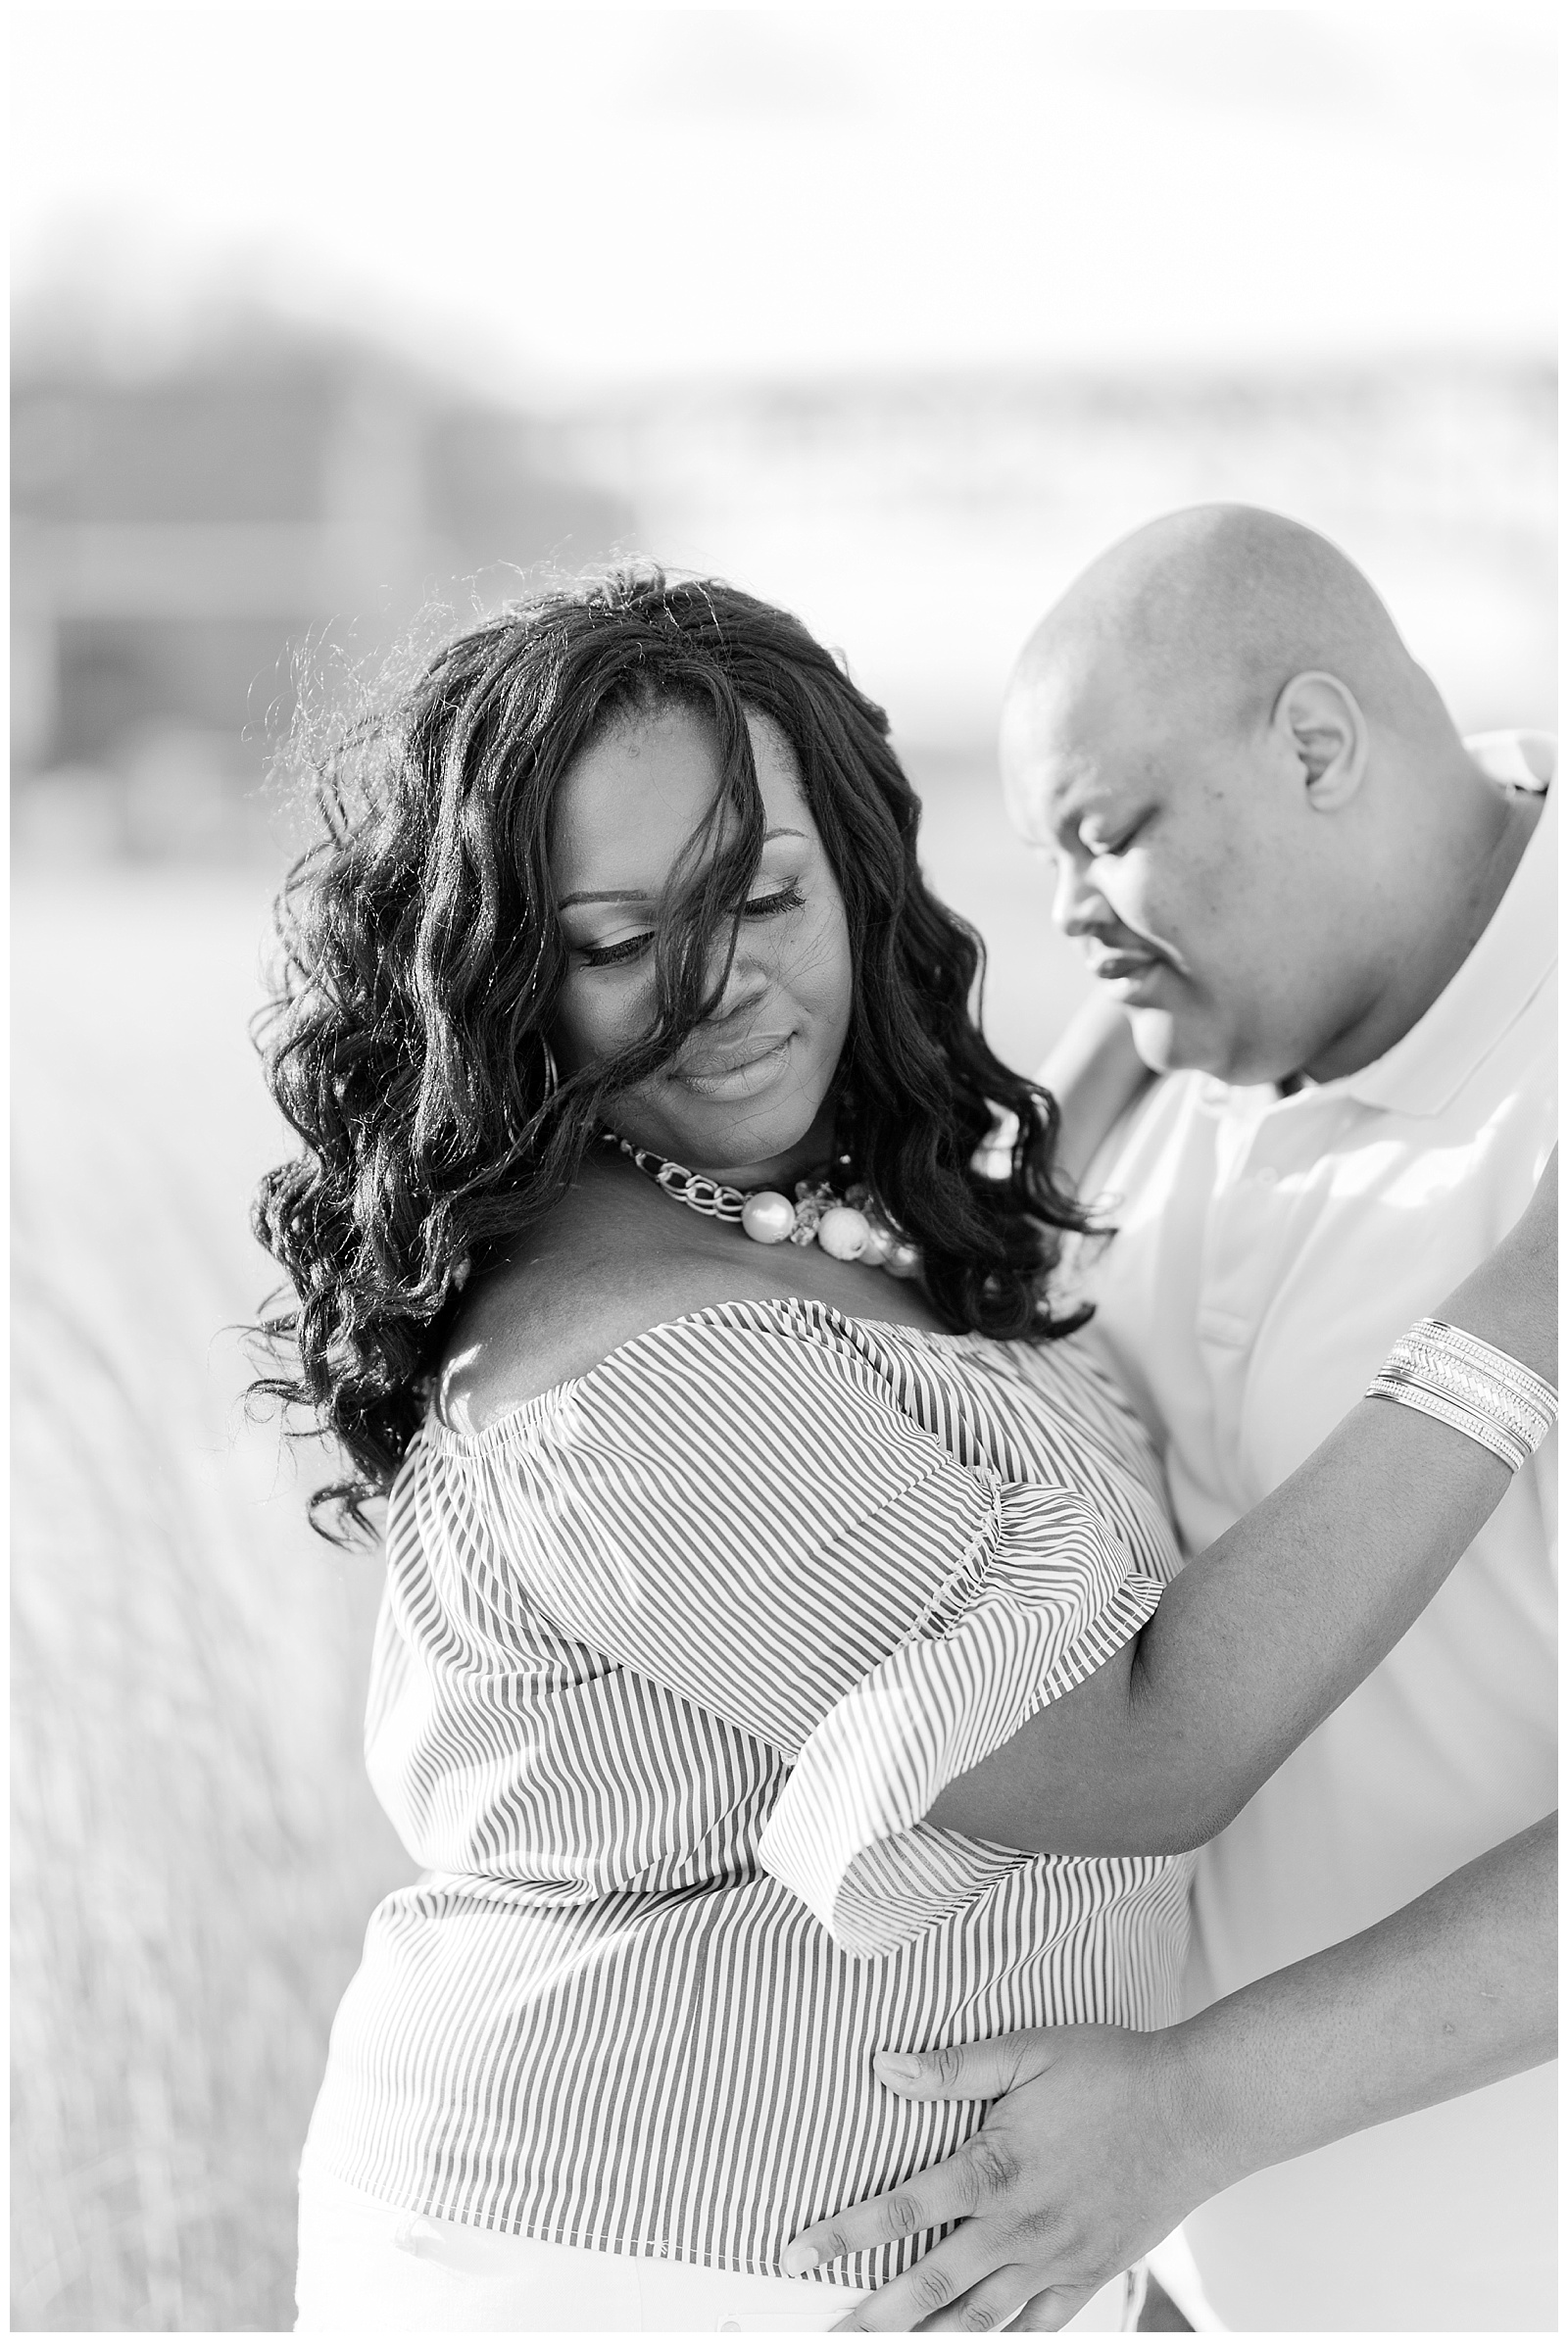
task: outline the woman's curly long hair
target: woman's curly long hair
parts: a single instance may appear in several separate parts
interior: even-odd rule
[[[387,1490],[419,1421],[455,1317],[465,1263],[494,1259],[555,1205],[575,1178],[615,1094],[668,1060],[719,998],[712,971],[734,941],[765,829],[746,712],[769,718],[787,740],[845,904],[855,976],[851,1024],[836,1083],[852,1113],[859,1171],[885,1214],[923,1249],[925,1292],[948,1326],[1004,1337],[1051,1337],[1082,1321],[1054,1316],[1045,1290],[1059,1232],[1085,1220],[1052,1176],[1056,1111],[1046,1094],[1000,1063],[972,1013],[984,958],[980,939],[926,889],[916,858],[919,805],[888,742],[888,721],[794,617],[734,589],[637,565],[527,599],[448,642],[408,685],[337,732],[295,742],[320,814],[320,834],[291,869],[277,902],[278,972],[260,1024],[266,1080],[303,1149],[261,1181],[252,1226],[294,1289],[257,1328],[281,1365],[256,1391],[306,1408],[346,1453],[349,1475],[312,1499],[317,1526],[369,1528],[367,1503]],[[550,866],[552,807],[573,761],[612,722],[678,703],[711,722],[722,771],[713,803],[673,871],[656,918],[657,1022],[639,1046],[556,1083],[548,1037],[566,964]],[[974,1165],[1000,1115],[1014,1118],[1010,1153],[1001,1174]]]

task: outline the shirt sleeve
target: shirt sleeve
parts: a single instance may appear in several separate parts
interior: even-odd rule
[[[953,1590],[945,1618],[910,1635],[827,1711],[803,1747],[760,1843],[763,1865],[795,1889],[846,1949],[873,1953],[951,1913],[1027,1857],[933,1829],[921,1820],[944,1786],[1006,1741],[1037,1711],[1106,1662],[1152,1614],[1162,1590],[1158,1581],[1138,1571],[1117,1538],[1079,1496],[1066,1490],[1015,1486],[999,1490],[996,1533],[963,1587]]]
[[[758,1854],[852,1952],[887,1951],[969,1902],[1027,1857],[928,1828],[921,1819],[944,1784],[1007,1739],[1032,1711],[1099,1667],[1153,1611],[1161,1589],[1078,1494],[1010,1483],[958,1456],[906,1412],[886,1373],[841,1321],[802,1303],[770,1325],[724,1321],[712,1312],[658,1330],[617,1351],[496,1463],[495,1505],[509,1562],[526,1596],[571,1635],[778,1750],[794,1768]]]

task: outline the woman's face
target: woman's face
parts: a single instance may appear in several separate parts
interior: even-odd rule
[[[852,996],[851,947],[841,894],[803,796],[791,747],[768,719],[747,714],[767,834],[722,995],[710,1017],[684,1043],[675,1059],[621,1096],[612,1108],[620,1137],[741,1186],[795,1175],[824,1153],[829,1136],[827,1096],[848,1030]],[[552,1042],[565,1065],[582,1070],[644,1038],[656,1018],[652,918],[672,867],[712,802],[721,775],[717,748],[710,729],[692,711],[677,706],[616,723],[581,755],[564,779],[557,802],[552,862],[569,958]],[[718,981],[728,924],[716,941],[711,980]]]

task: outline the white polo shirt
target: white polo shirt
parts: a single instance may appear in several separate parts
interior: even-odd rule
[[[1288,1476],[1356,1401],[1393,1342],[1477,1264],[1521,1213],[1556,1136],[1556,820],[1552,792],[1500,906],[1444,995],[1397,1045],[1362,1071],[1287,1097],[1182,1072],[1157,1084],[1095,1164],[1085,1192],[1122,1196],[1115,1235],[1090,1276],[1097,1340],[1162,1447],[1185,1548],[1200,1551]],[[1200,1860],[1192,2007],[1361,1930],[1550,1810],[1556,1802],[1555,1436],[1516,1482],[1429,1608],[1362,1686],[1297,1751]],[[1186,2223],[1215,2311],[1228,2326],[1260,2329],[1549,2329],[1555,2322],[1555,2066],[1375,2128],[1250,2178]],[[1503,784],[1545,791],[1555,750],[1543,736],[1508,734],[1468,744]]]

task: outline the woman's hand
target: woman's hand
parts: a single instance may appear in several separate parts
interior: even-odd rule
[[[1516,1234],[1548,1253],[1554,1274],[1557,1254],[1558,1195],[1557,1192],[1558,1148],[1554,1145],[1530,1202],[1516,1227]]]
[[[877,2056],[878,2077],[903,2095],[920,2099],[996,2098],[982,2128],[954,2156],[889,2193],[804,2230],[784,2256],[790,2273],[951,2220],[959,2223],[910,2269],[861,2302],[834,2330],[999,2330],[1011,2322],[1027,2330],[1057,2330],[1099,2290],[1160,2241],[1230,2176],[1203,2148],[1194,2103],[1179,2080],[1171,2034],[1084,2025],[1023,2032],[915,2057]]]
[[[1555,1386],[1557,1379],[1557,1147],[1553,1148],[1528,1205],[1518,1221],[1476,1270],[1432,1314],[1499,1347]]]

